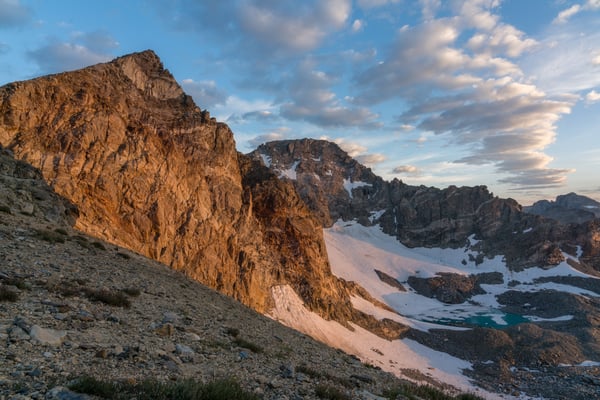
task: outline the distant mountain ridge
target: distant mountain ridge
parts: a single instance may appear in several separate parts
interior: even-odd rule
[[[564,260],[562,250],[573,255],[577,246],[584,249],[580,261],[586,263],[588,269],[600,271],[600,245],[597,241],[599,227],[594,224],[569,228],[523,211],[522,207],[514,200],[495,197],[485,186],[439,188],[408,185],[397,179],[388,182],[377,176],[368,168],[355,161],[335,144],[327,141],[308,139],[278,141],[262,144],[249,155],[257,161],[265,164],[277,175],[291,181],[307,205],[319,218],[325,227],[329,226],[339,218],[346,220],[356,219],[366,226],[377,222],[385,232],[398,238],[400,242],[410,247],[427,247],[456,248],[465,246],[472,235],[479,241],[473,246],[484,256],[490,257],[501,254],[505,257],[509,266],[517,270],[536,265],[556,265]]]
[[[585,196],[571,192],[567,194],[557,196],[555,201],[543,200],[537,201],[533,205],[522,208],[524,211],[531,214],[539,215],[556,220],[564,224],[574,223],[575,224],[580,224],[600,217],[600,202]]]

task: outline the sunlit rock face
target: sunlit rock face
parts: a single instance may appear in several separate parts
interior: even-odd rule
[[[329,318],[344,320],[353,312],[342,282],[331,275],[319,223],[299,199],[289,183],[280,180],[262,166],[258,171],[250,160],[236,151],[232,132],[227,125],[218,122],[194,103],[152,51],[145,51],[79,70],[6,85],[0,89],[0,144],[41,171],[44,179],[56,192],[75,206],[79,213],[74,226],[87,233],[158,260],[262,312],[272,308],[270,289],[273,285],[290,284],[310,308]]]

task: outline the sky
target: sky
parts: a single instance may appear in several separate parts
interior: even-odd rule
[[[513,198],[525,205],[572,191],[600,200],[600,12],[600,0],[208,0],[105,0],[98,2],[75,0],[0,0],[0,84],[79,68],[152,48],[197,105],[233,129],[238,150],[246,154],[265,141],[308,137],[333,141],[386,180],[397,178],[408,184],[440,187],[486,185],[496,196]]]

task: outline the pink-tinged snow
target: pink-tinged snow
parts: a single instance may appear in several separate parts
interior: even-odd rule
[[[331,228],[323,230],[332,271],[335,275],[349,281],[357,282],[367,290],[372,296],[388,305],[403,316],[413,321],[404,323],[418,329],[426,330],[432,326],[418,321],[461,320],[477,316],[486,316],[499,325],[506,325],[503,312],[498,311],[499,305],[495,297],[509,290],[533,291],[551,289],[587,296],[598,296],[587,290],[568,285],[552,283],[533,283],[536,278],[547,276],[582,276],[588,278],[594,278],[576,270],[564,262],[550,269],[530,268],[520,272],[512,272],[508,270],[501,256],[486,260],[477,266],[473,260],[478,254],[468,248],[458,249],[420,248],[408,248],[400,243],[397,239],[382,232],[379,226],[366,227],[354,222],[337,221]],[[449,272],[466,275],[488,272],[501,272],[504,277],[504,283],[497,285],[481,285],[487,294],[473,296],[471,301],[460,304],[446,304],[434,299],[422,296],[413,291],[406,282],[410,275],[425,278],[431,277],[440,272]],[[382,282],[376,274],[375,269],[382,271],[393,277],[403,284],[408,291],[403,292]],[[515,280],[522,283],[509,288],[508,283]],[[470,238],[471,245],[475,244],[475,240]],[[562,316],[566,319],[572,316]]]
[[[353,198],[352,190],[356,188],[363,187],[371,187],[372,185],[368,183],[360,181],[357,181],[353,182],[349,179],[344,179],[343,184],[343,186],[348,193],[350,198]]]
[[[379,367],[398,376],[402,376],[401,369],[417,369],[423,373],[435,379],[452,385],[462,390],[471,391],[476,390],[466,377],[461,374],[462,370],[471,367],[471,363],[431,349],[409,339],[391,341],[383,339],[356,325],[352,325],[353,331],[334,321],[327,321],[316,314],[306,309],[302,301],[289,285],[284,285],[272,287],[272,294],[275,304],[268,316],[279,321],[333,347],[339,348],[348,353],[356,355],[363,361]]]

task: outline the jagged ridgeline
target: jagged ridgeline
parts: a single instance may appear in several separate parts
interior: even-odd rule
[[[440,188],[408,185],[399,180],[385,181],[352,158],[335,144],[328,141],[309,139],[270,142],[259,146],[250,156],[266,165],[279,176],[290,178],[299,194],[325,227],[329,227],[338,219],[350,220],[357,219],[362,225],[379,224],[385,233],[397,237],[399,241],[410,247],[464,248],[469,242],[468,238],[472,235],[479,241],[475,249],[487,258],[502,254],[511,270],[521,270],[528,267],[556,265],[565,260],[563,251],[575,257],[577,246],[582,250],[579,268],[595,274],[600,270],[600,222],[589,217],[580,224],[561,224],[557,221],[526,213],[515,200],[496,197],[484,186]]]
[[[75,227],[88,234],[128,248],[164,263],[262,312],[272,308],[270,288],[278,284],[290,284],[311,309],[329,319],[349,320],[353,313],[344,283],[331,274],[319,222],[304,205],[291,184],[279,179],[260,164],[237,152],[231,130],[199,108],[181,88],[152,51],[144,51],[83,69],[5,85],[0,90],[0,144],[21,159],[40,169],[46,182],[60,195],[75,205],[78,211]]]

